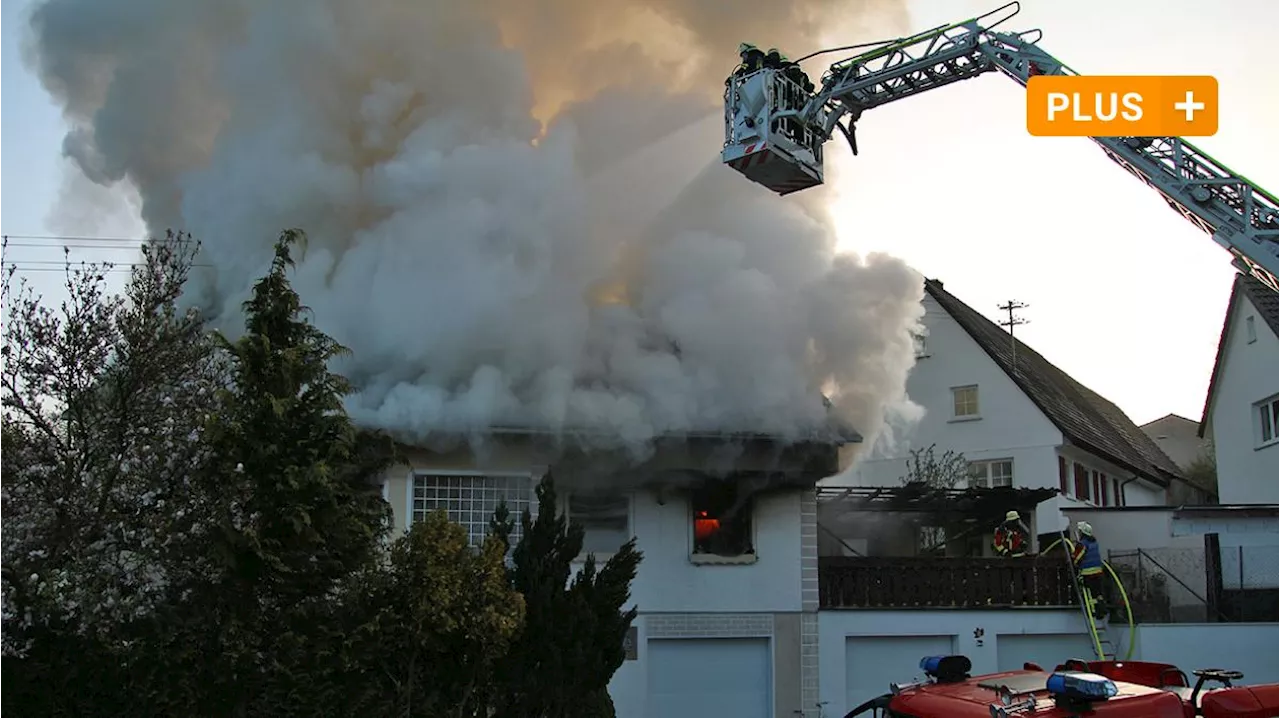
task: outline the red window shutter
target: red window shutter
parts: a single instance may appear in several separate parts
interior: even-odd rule
[[[1100,502],[1102,506],[1110,506],[1110,485],[1106,474],[1099,472],[1099,485],[1100,487],[1099,492]]]
[[[1088,500],[1090,495],[1089,476],[1088,470],[1082,465],[1074,462],[1073,466],[1074,474],[1075,494],[1078,499]]]
[[[1065,458],[1059,455],[1058,460],[1058,465],[1060,485],[1060,492],[1064,495],[1069,495],[1068,478],[1067,462]]]
[[[1101,487],[1100,474],[1096,471],[1092,471],[1092,484],[1093,492],[1092,496],[1095,503],[1101,504],[1100,494],[1101,496]]]
[[[1124,497],[1119,479],[1112,479],[1114,494],[1116,498],[1115,502],[1117,506],[1124,506],[1125,504]]]

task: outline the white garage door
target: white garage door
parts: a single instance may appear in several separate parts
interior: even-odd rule
[[[1077,658],[1088,661],[1096,657],[1091,645],[1091,638],[1083,634],[1045,634],[1037,635],[1015,634],[1002,634],[997,637],[997,665],[999,671],[1021,670],[1025,662],[1035,662],[1043,668],[1050,671],[1057,665],[1064,663],[1068,658]]]
[[[653,639],[648,642],[647,662],[648,684],[648,718],[706,718],[710,716],[732,716],[736,718],[770,718],[772,714],[772,676],[769,641],[765,639],[726,638],[722,639]]]
[[[846,704],[841,711],[831,712],[841,714],[872,698],[889,692],[889,683],[905,683],[924,676],[919,667],[920,660],[925,656],[954,654],[954,636],[942,636],[911,636],[849,637],[846,641]]]

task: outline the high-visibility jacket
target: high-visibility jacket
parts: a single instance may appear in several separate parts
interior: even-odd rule
[[[1072,558],[1079,570],[1080,575],[1085,576],[1103,573],[1103,568],[1099,545],[1095,537],[1087,536],[1081,536],[1074,548]]]
[[[997,527],[993,540],[993,546],[997,555],[1017,557],[1024,556],[1026,551],[1027,537],[1019,526],[1006,522]]]

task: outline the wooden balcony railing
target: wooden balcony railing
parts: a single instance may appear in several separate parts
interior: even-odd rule
[[[1077,607],[1071,572],[1060,556],[1018,558],[824,557],[819,559],[820,606],[825,609],[834,608],[959,608],[974,609],[1020,607]]]

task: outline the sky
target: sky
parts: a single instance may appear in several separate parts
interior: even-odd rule
[[[1011,299],[1026,303],[1018,337],[1084,384],[1118,404],[1139,424],[1173,413],[1199,419],[1234,273],[1224,250],[1168,208],[1158,195],[1115,165],[1086,138],[1033,138],[1026,133],[1022,88],[1006,77],[990,74],[868,112],[858,125],[859,157],[852,157],[843,144],[833,144],[827,154],[840,199],[830,208],[838,224],[842,248],[858,252],[884,251],[901,257],[989,318],[1002,318],[996,306]],[[1269,188],[1280,186],[1280,69],[1274,37],[1280,22],[1280,4],[1270,0],[1240,0],[1219,4],[1178,0],[1023,0],[1022,11],[1001,29],[1044,31],[1041,47],[1082,74],[1208,74],[1219,80],[1221,109],[1218,135],[1192,141],[1220,161]],[[126,200],[101,191],[90,205],[69,206],[60,200],[66,183],[78,180],[60,154],[64,127],[60,115],[22,61],[23,20],[32,1],[10,0],[0,7],[0,230],[15,239],[7,258],[28,270],[56,270],[61,253],[55,242],[15,236],[141,237],[145,231]],[[911,0],[913,26],[924,29],[986,12],[999,3],[968,0]],[[132,261],[121,243],[72,240],[74,259]],[[58,271],[27,271],[28,278],[51,299],[59,295]],[[837,16],[825,41],[832,46],[882,39],[843,34]],[[784,48],[793,58],[820,48]],[[806,68],[816,77],[822,68],[811,63]]]

